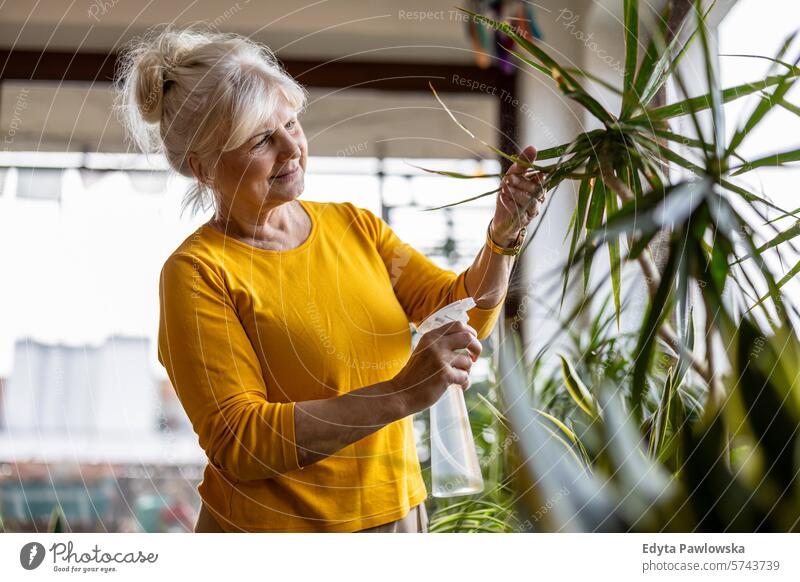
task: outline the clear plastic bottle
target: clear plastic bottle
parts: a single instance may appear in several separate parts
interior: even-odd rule
[[[484,484],[478,460],[463,393],[461,386],[453,384],[449,386],[443,395],[430,409],[432,493],[436,497],[452,497],[478,493],[483,490]],[[474,299],[470,297],[450,304],[437,311],[420,324],[417,331],[421,335],[452,321],[468,322],[467,311],[476,306]]]

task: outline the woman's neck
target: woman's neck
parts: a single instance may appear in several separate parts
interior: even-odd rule
[[[209,225],[229,236],[260,247],[282,250],[299,246],[307,237],[310,233],[310,220],[297,200],[278,205],[269,210],[268,214],[262,214],[258,221],[249,220],[245,217],[238,217],[228,211],[226,218],[219,213],[208,222]]]

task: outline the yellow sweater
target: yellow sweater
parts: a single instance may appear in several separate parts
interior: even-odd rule
[[[411,416],[397,421],[309,466],[299,466],[294,434],[294,402],[332,397],[394,377],[412,353],[409,321],[418,324],[438,307],[468,296],[464,275],[444,270],[398,238],[381,218],[350,203],[301,202],[313,222],[310,237],[297,248],[285,251],[262,250],[227,236],[208,226],[201,226],[172,253],[161,270],[158,354],[209,460],[198,492],[224,530],[234,532],[317,531],[350,532],[396,520],[427,497],[416,452]],[[502,301],[495,308],[470,310],[470,322],[482,339],[488,336],[500,313]]]

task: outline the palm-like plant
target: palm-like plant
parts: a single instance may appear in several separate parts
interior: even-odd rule
[[[514,332],[507,326],[498,358],[508,418],[519,434],[525,481],[520,484],[531,510],[553,504],[538,529],[681,529],[792,530],[800,528],[800,496],[797,428],[800,424],[800,347],[782,287],[800,271],[798,264],[778,280],[767,265],[765,254],[800,235],[800,223],[782,231],[775,226],[779,219],[798,216],[736,182],[737,177],[754,169],[800,160],[800,148],[747,161],[736,151],[773,107],[799,112],[784,98],[800,75],[799,57],[787,62],[795,36],[787,38],[763,80],[720,90],[700,2],[695,3],[689,40],[677,33],[666,43],[664,29],[655,31],[640,59],[638,0],[625,0],[626,53],[623,86],[618,89],[575,68],[565,67],[506,23],[469,12],[471,17],[513,39],[521,52],[511,51],[521,63],[551,78],[565,97],[580,105],[603,126],[580,134],[569,142],[540,152],[532,164],[485,144],[503,158],[545,174],[544,187],[552,190],[567,179],[579,182],[561,288],[565,295],[576,266],[582,269],[584,294],[591,299],[590,272],[602,249],[608,250],[614,311],[619,322],[623,265],[637,263],[649,290],[649,302],[632,349],[632,371],[619,387],[599,379],[586,385],[566,359],[563,364],[564,385],[579,410],[571,429],[546,411],[535,411],[525,389],[528,379]],[[685,95],[688,91],[677,65],[697,38],[705,55],[706,94],[653,108],[652,101],[670,78]],[[724,137],[723,104],[754,93],[762,97],[726,144]],[[702,382],[706,398],[699,421],[689,413],[679,393],[687,371]],[[620,111],[613,115],[581,85],[588,77],[620,95]],[[702,358],[695,353],[694,313],[703,313],[705,344]],[[660,349],[675,357],[675,367],[667,372],[653,370],[653,358]],[[669,120],[688,115],[694,134],[686,135],[670,130]],[[753,217],[773,230],[767,241],[757,245]],[[665,261],[657,267],[650,253],[654,241],[664,241]],[[673,183],[669,171],[680,167],[690,178]],[[570,323],[587,306],[582,301],[565,319]],[[720,340],[728,348],[724,358],[717,348]],[[701,112],[711,119],[706,130]],[[460,179],[468,176],[437,172]],[[655,393],[657,405],[647,407]]]

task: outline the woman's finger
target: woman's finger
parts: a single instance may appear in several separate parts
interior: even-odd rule
[[[518,157],[526,161],[531,163],[535,161],[537,153],[537,151],[535,147],[531,145],[522,150]],[[506,174],[523,174],[530,169],[525,165],[514,163],[509,168]]]
[[[458,369],[464,370],[468,372],[470,371],[473,363],[471,357],[465,354],[457,354],[451,362],[451,366]]]
[[[512,187],[521,189],[533,193],[538,193],[542,191],[542,183],[544,180],[544,176],[540,172],[527,177],[516,174],[507,177],[506,184]]]
[[[509,204],[512,208],[511,212],[514,214],[520,214],[524,211],[530,215],[534,211],[538,213],[538,210],[541,203],[539,197],[527,191],[518,189],[511,188],[506,195],[509,200]]]

